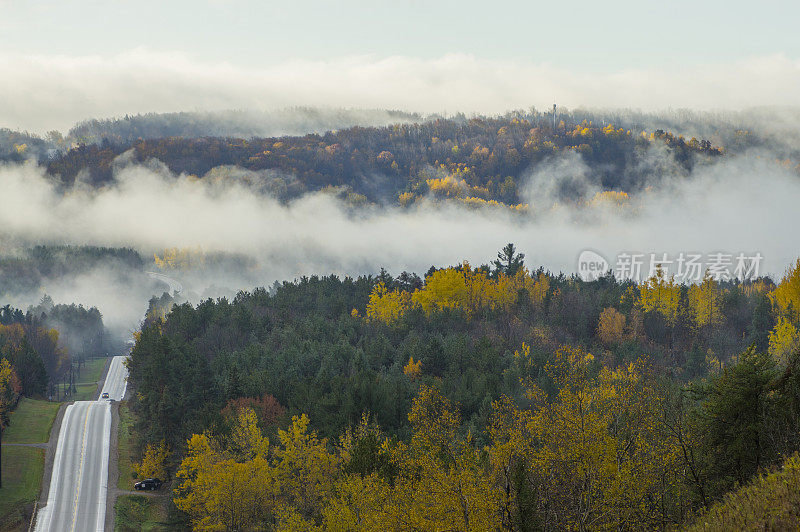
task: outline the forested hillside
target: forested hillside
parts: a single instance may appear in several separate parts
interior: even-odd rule
[[[98,186],[113,179],[114,162],[122,153],[132,150],[125,163],[159,160],[173,172],[194,175],[206,179],[238,179],[251,184],[254,188],[285,200],[329,187],[342,187],[353,200],[405,205],[426,194],[477,204],[493,201],[515,206],[526,199],[521,188],[526,177],[555,153],[574,151],[585,165],[588,182],[604,190],[635,192],[662,179],[686,176],[698,164],[705,164],[722,153],[707,140],[687,139],[662,130],[646,132],[587,122],[553,125],[550,116],[538,114],[529,118],[514,116],[495,118],[451,119],[383,127],[356,127],[339,131],[295,137],[263,138],[167,138],[80,145],[50,161],[47,170],[70,186],[81,171],[88,171],[87,181]],[[581,200],[580,190],[564,189],[564,199]],[[220,168],[238,166],[237,172]]]
[[[318,133],[358,126],[374,126],[379,127],[392,124],[419,122],[427,119],[416,113],[376,109],[362,109],[295,107],[267,111],[237,110],[134,114],[111,118],[98,118],[83,120],[64,133],[54,130],[43,135],[0,127],[0,162],[20,162],[33,159],[38,162],[45,162],[59,153],[67,151],[74,146],[107,142],[128,143],[138,140],[174,137],[190,138],[217,137],[249,138]]]
[[[154,299],[129,363],[144,466],[172,477],[177,512],[194,528],[262,529],[433,529],[488,530],[663,528],[686,525],[718,499],[800,448],[798,319],[800,262],[775,286],[769,279],[719,283],[708,277],[699,285],[681,286],[658,273],[644,284],[619,283],[610,275],[591,282],[527,268],[511,247],[492,266],[433,268],[422,278],[410,273],[357,278],[313,277],[194,306],[165,297]]]
[[[0,127],[0,162],[23,162],[32,158],[35,160],[45,160],[49,154],[50,150],[54,149],[54,144],[33,134],[26,132],[15,131],[5,128]]]
[[[143,139],[153,139],[173,137],[191,138],[210,137],[227,137],[240,138],[263,137],[320,133],[357,126],[383,126],[398,123],[420,122],[424,119],[419,114],[396,111],[376,110],[306,108],[292,108],[267,112],[239,111],[159,113],[151,113],[115,119],[94,119],[79,123],[68,132],[67,138],[81,144],[101,143],[105,141],[116,143],[127,143]]]
[[[38,291],[46,281],[87,273],[99,267],[105,267],[122,276],[131,271],[142,271],[144,262],[138,252],[130,248],[113,248],[90,246],[47,245],[36,245],[28,248],[8,253],[0,254],[0,297]]]

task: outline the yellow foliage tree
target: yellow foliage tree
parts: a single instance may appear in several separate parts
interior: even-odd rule
[[[434,388],[423,386],[414,401],[409,416],[414,432],[409,446],[398,445],[398,460],[399,472],[387,509],[390,516],[391,529],[418,530],[448,530],[481,531],[498,529],[500,524],[499,493],[494,487],[490,477],[482,466],[479,455],[469,438],[463,439],[456,434],[461,421],[457,409]]]
[[[239,457],[243,459],[252,459],[258,456],[265,458],[267,457],[269,448],[269,442],[268,438],[264,437],[258,425],[258,418],[254,409],[246,407],[238,409],[237,418],[237,422],[232,431],[230,445],[231,450]]]
[[[496,278],[492,279],[484,269],[473,270],[468,263],[464,262],[461,268],[447,268],[438,270],[427,277],[424,287],[412,295],[412,304],[420,306],[427,315],[438,309],[462,309],[469,318],[484,310],[501,310],[509,313],[517,301],[520,291],[526,290],[534,307],[540,310],[551,285],[549,279],[543,272],[536,278],[531,277],[525,268],[521,268],[513,275],[499,274]]]
[[[412,296],[413,302],[418,305],[428,314],[437,309],[454,308],[463,308],[463,304],[467,299],[467,289],[465,277],[463,273],[454,268],[446,268],[434,272],[426,278],[425,287],[420,290],[416,290]]]
[[[169,455],[169,450],[164,440],[163,440],[156,445],[150,444],[147,445],[141,462],[133,465],[135,471],[140,478],[157,478],[165,480],[167,476],[165,464],[166,459]]]
[[[16,381],[16,377],[12,365],[5,357],[0,360],[0,431],[8,421],[8,416],[19,392],[19,385]]]
[[[347,476],[337,484],[335,496],[330,499],[322,512],[324,525],[323,530],[334,532],[347,532],[357,530],[391,530],[394,521],[389,504],[393,490],[387,482],[374,473],[363,477],[357,474]],[[286,526],[287,530],[299,528]]]
[[[308,429],[309,419],[305,415],[293,417],[291,428],[278,433],[280,444],[269,457],[269,443],[257,427],[255,412],[249,408],[241,408],[238,413],[236,425],[226,447],[208,434],[193,435],[187,442],[187,452],[178,469],[174,500],[176,507],[188,514],[194,530],[239,530],[270,529],[277,520],[280,529],[292,529],[293,524],[312,523],[321,518],[321,509],[332,494],[338,480],[340,457],[328,451],[326,441],[318,439],[315,433]]]
[[[275,508],[270,471],[266,460],[260,457],[242,463],[216,454],[208,437],[204,435],[194,435],[189,441],[187,455],[178,471],[177,477],[184,482],[176,491],[175,506],[188,514],[195,530],[245,530],[261,528],[268,522]]]
[[[785,366],[794,350],[800,345],[800,333],[795,325],[786,317],[780,316],[774,328],[769,334],[768,352],[775,360],[780,365]]]
[[[613,209],[620,210],[628,205],[629,205],[629,195],[623,191],[609,191],[598,192],[586,203],[591,207]]]
[[[309,430],[309,418],[305,414],[292,417],[292,426],[287,430],[278,433],[281,444],[274,452],[274,476],[279,497],[285,507],[291,508],[303,515],[318,517],[324,502],[332,494],[338,473],[339,457],[328,451],[325,440],[320,440],[314,431]]]
[[[540,310],[543,307],[544,301],[550,289],[550,280],[548,276],[541,272],[536,279],[529,277],[526,278],[526,288],[530,296],[531,301],[535,308]]]
[[[468,185],[464,179],[460,179],[451,175],[446,175],[444,178],[438,178],[426,179],[426,182],[431,192],[437,195],[447,197],[459,197],[468,194],[471,187]]]
[[[641,309],[646,312],[655,311],[661,313],[666,319],[669,324],[674,324],[677,315],[677,311],[680,294],[680,286],[675,283],[673,278],[667,280],[663,269],[659,266],[653,276],[640,286],[638,304]]]
[[[492,445],[488,448],[490,460],[495,468],[497,482],[504,487],[503,507],[505,515],[514,515],[514,510],[519,510],[518,481],[511,481],[513,471],[523,468],[528,489],[538,500],[526,502],[541,510],[538,526],[544,529],[571,529],[578,530],[623,528],[633,522],[669,523],[669,516],[662,513],[659,501],[676,499],[679,488],[678,448],[670,434],[661,426],[662,399],[654,389],[644,382],[634,365],[612,371],[604,368],[596,378],[589,378],[588,366],[592,357],[579,349],[561,348],[546,367],[546,373],[561,387],[554,401],[546,401],[541,392],[528,395],[541,397],[532,410],[519,410],[505,397],[495,403],[490,430]]]
[[[533,379],[536,368],[535,362],[531,354],[531,348],[527,343],[523,342],[520,350],[515,350],[514,355],[514,363],[519,373],[519,382],[529,400],[536,402],[541,399],[541,391],[534,383]]]
[[[414,201],[414,192],[405,192],[398,195],[398,202],[400,206],[406,207]]]
[[[597,332],[600,339],[605,345],[614,345],[620,343],[623,339],[626,323],[626,319],[625,315],[616,310],[614,307],[607,307],[600,314]]]
[[[387,324],[391,324],[395,322],[402,316],[409,306],[410,302],[410,295],[406,291],[401,292],[396,289],[391,291],[386,288],[385,284],[381,282],[376,285],[370,295],[366,310],[366,318],[371,321],[375,321]]]
[[[473,316],[484,308],[492,308],[498,303],[499,289],[498,284],[488,277],[488,273],[483,270],[472,270],[469,263],[465,262],[462,268],[462,272],[456,272],[462,274],[464,278],[463,300],[457,302],[457,306],[461,308],[466,312],[468,316]]]
[[[689,289],[689,304],[696,322],[700,326],[707,326],[719,324],[723,318],[721,310],[722,292],[717,282],[706,272],[703,281],[698,285],[692,285]]]
[[[163,250],[161,256],[154,253],[154,262],[157,268],[161,270],[179,269],[183,270],[201,266],[206,262],[206,256],[201,248],[179,248],[175,247]]]
[[[524,268],[520,268],[515,274],[510,276],[501,272],[498,276],[495,282],[494,307],[499,308],[506,312],[510,312],[516,302],[520,290],[524,290],[528,288],[529,282],[533,280],[528,276],[527,272]]]
[[[19,349],[25,336],[25,332],[21,324],[15,323],[10,325],[4,325],[0,324],[0,341],[5,344],[11,349],[15,351]]]
[[[262,451],[269,447],[265,439],[258,441],[259,432],[253,429],[253,416],[244,408],[238,417],[239,425],[234,428],[233,444],[231,449],[225,448],[213,438],[206,434],[195,434],[188,440],[186,454],[180,465],[176,474],[177,485],[174,491],[174,501],[177,508],[187,513],[195,530],[246,530],[264,528],[272,519],[277,507],[274,473]],[[242,459],[243,455],[253,457]]]
[[[789,268],[778,285],[773,291],[769,293],[769,297],[775,309],[780,313],[787,317],[795,323],[800,323],[800,259],[798,259],[794,267]]]
[[[407,364],[403,367],[404,374],[413,380],[417,378],[421,375],[421,359],[415,362],[412,355]]]
[[[414,401],[409,416],[413,429],[412,442],[391,444],[384,439],[382,444],[397,471],[392,484],[378,473],[345,475],[337,484],[335,492],[322,511],[322,530],[342,531],[357,530],[443,530],[482,531],[499,529],[501,521],[499,500],[500,496],[469,437],[465,439],[458,435],[460,420],[456,407],[432,388],[423,386]],[[295,512],[285,520],[283,530],[315,530],[313,524]]]

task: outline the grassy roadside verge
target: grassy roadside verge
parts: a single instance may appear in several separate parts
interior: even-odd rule
[[[41,484],[45,453],[44,449],[27,447],[2,446],[2,482],[3,486],[0,490],[0,530],[11,530],[18,526],[25,521],[23,510],[26,505],[32,504],[38,495]]]
[[[134,452],[133,445],[133,434],[132,434],[134,423],[133,415],[128,406],[127,401],[122,401],[119,406],[119,421],[118,442],[117,446],[118,452],[118,468],[119,472],[118,479],[117,488],[126,491],[131,490],[136,479],[133,467]]]
[[[47,443],[60,403],[23,398],[11,415],[10,423],[3,433],[2,462],[2,482],[3,486],[0,490],[0,530],[14,529],[25,521],[23,510],[37,498],[41,484],[44,464],[45,450],[39,448],[8,446],[4,444],[19,443]]]
[[[76,385],[76,394],[69,399],[73,400],[91,400],[96,398],[97,388],[97,384],[102,378],[104,373],[104,369],[108,359],[106,358],[100,358],[87,361],[85,365],[81,370],[76,380],[80,383]]]
[[[137,531],[155,531],[176,529],[169,525],[168,497],[156,497],[140,495],[119,495],[115,504],[115,530],[120,532]],[[131,491],[136,478],[133,467],[134,453],[133,437],[134,415],[128,407],[127,401],[122,401],[119,406],[119,418],[117,448],[118,452],[118,468],[119,472],[117,486],[119,490]]]
[[[168,517],[164,499],[159,497],[150,497],[134,495],[120,495],[117,499],[115,506],[115,531],[124,532],[169,530],[170,528],[166,523]]]
[[[51,428],[61,403],[23,398],[10,416],[10,423],[3,433],[3,443],[46,443],[49,438]]]

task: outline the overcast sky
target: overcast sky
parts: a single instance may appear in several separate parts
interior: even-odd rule
[[[648,107],[743,107],[762,104],[796,105],[800,76],[800,43],[796,31],[800,3],[785,1],[667,1],[633,0],[588,2],[363,0],[312,1],[220,0],[0,0],[0,126],[33,129],[66,128],[77,119],[137,112],[235,107],[273,107],[283,105],[317,105],[374,106],[435,111],[493,112],[511,107],[545,106],[554,99],[573,107],[581,105]]]

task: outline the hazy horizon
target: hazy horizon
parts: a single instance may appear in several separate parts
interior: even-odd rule
[[[139,113],[231,109],[269,110],[289,106],[322,106],[395,109],[427,113],[498,113],[517,108],[548,108],[554,103],[568,107],[624,107],[649,111],[682,108],[701,110],[737,110],[750,107],[798,105],[797,88],[800,84],[800,46],[793,24],[800,14],[797,3],[778,1],[761,2],[756,10],[744,2],[693,2],[645,3],[628,0],[611,3],[577,2],[567,12],[557,5],[504,0],[489,7],[477,1],[434,3],[349,0],[279,4],[247,0],[216,0],[164,2],[119,0],[107,3],[84,0],[73,2],[2,0],[0,4],[0,96],[0,127],[33,131],[65,130],[81,120]]]

